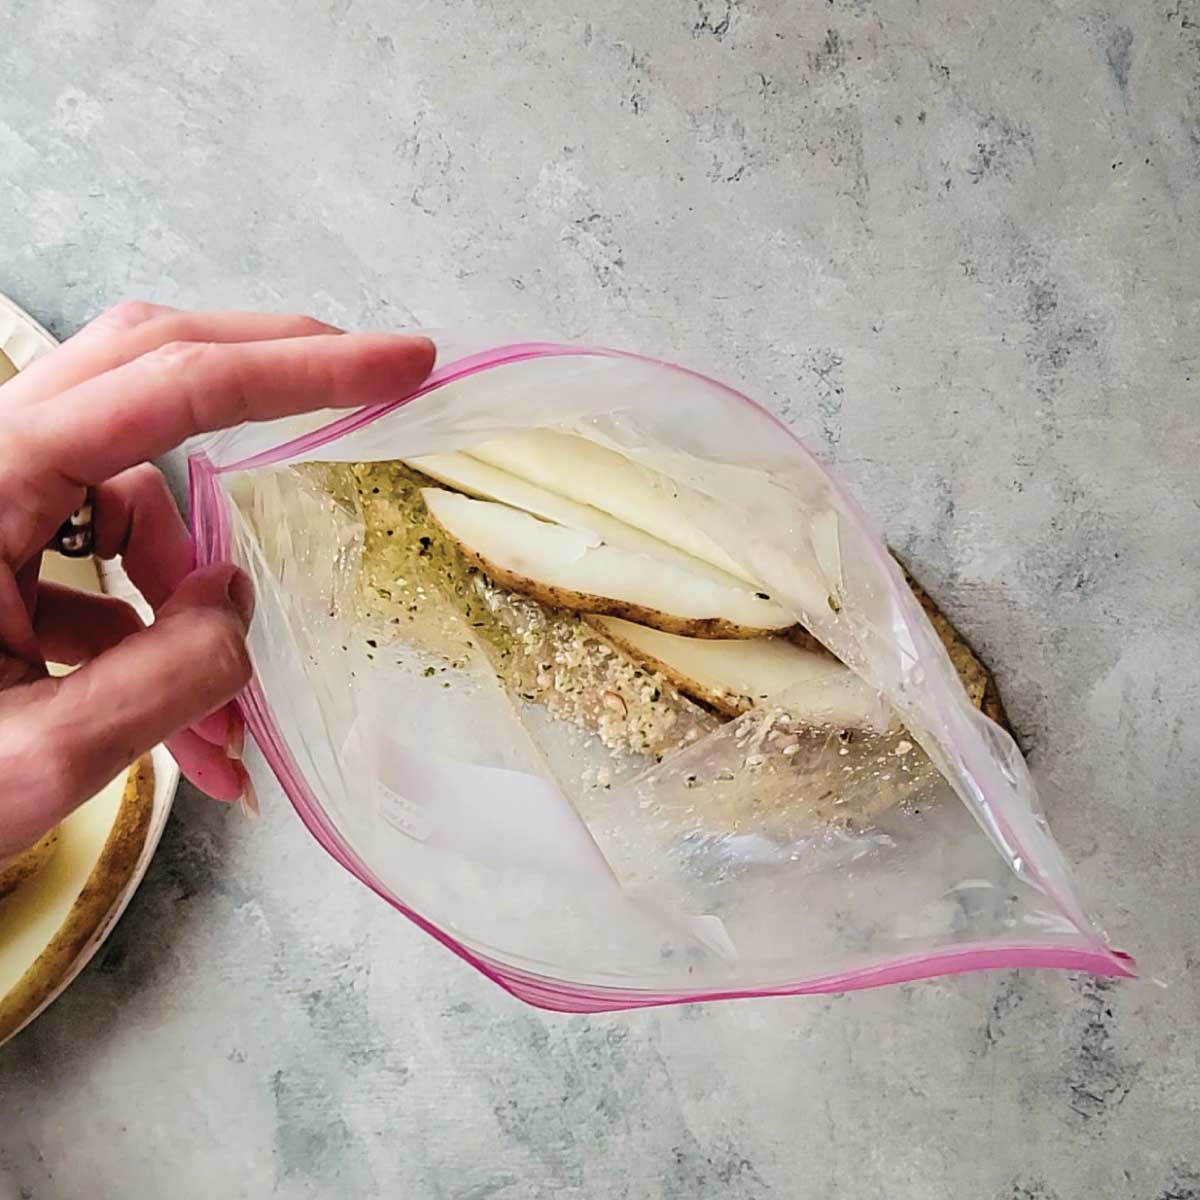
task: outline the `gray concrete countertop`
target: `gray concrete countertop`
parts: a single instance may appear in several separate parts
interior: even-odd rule
[[[545,1017],[510,1000],[391,913],[327,859],[276,794],[257,825],[185,792],[148,879],[101,957],[46,1016],[0,1055],[0,1195],[51,1200],[85,1196],[565,1198],[827,1197],[1176,1198],[1200,1196],[1200,852],[1197,597],[1200,561],[1200,7],[1192,0],[1047,5],[1039,0],[672,0],[618,3],[342,0],[270,5],[11,0],[0,13],[0,285],[63,336],[117,298],[306,310],[349,326],[496,323],[658,352],[728,378],[771,404],[830,461],[997,671],[1055,828],[1091,906],[1166,988],[1033,973],[956,978],[874,993],[586,1018]]]

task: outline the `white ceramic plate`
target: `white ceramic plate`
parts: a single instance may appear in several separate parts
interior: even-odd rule
[[[164,747],[157,747],[151,753],[154,778],[152,808],[146,837],[132,873],[112,904],[85,944],[64,972],[51,993],[20,1027],[27,1026],[72,983],[103,943],[120,917],[145,874],[163,832],[180,778],[178,766]],[[10,300],[0,294],[0,348],[20,371],[58,345],[53,336]],[[103,588],[107,593],[129,601],[145,620],[152,620],[152,612],[119,565],[114,563],[97,563]]]

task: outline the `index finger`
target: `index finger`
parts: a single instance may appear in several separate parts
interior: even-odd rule
[[[22,428],[9,439],[10,447],[18,446],[23,473],[35,479],[48,474],[76,487],[98,483],[133,465],[160,456],[192,436],[246,422],[268,420],[320,409],[368,405],[404,396],[419,386],[433,368],[436,350],[428,338],[385,334],[343,334],[310,336],[244,343],[179,342],[170,344],[73,387],[23,414]]]
[[[46,399],[68,388],[132,360],[167,343],[179,341],[245,342],[338,333],[343,331],[304,315],[223,311],[188,311],[137,301],[125,301],[106,311],[64,342],[55,352],[37,360],[21,372],[19,383],[5,398],[35,402]]]

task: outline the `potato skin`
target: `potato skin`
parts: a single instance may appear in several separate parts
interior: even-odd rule
[[[575,592],[538,581],[501,567],[462,542],[441,525],[441,529],[464,557],[497,584],[551,607],[572,611],[578,614],[617,617],[664,632],[701,639],[745,639],[782,635],[802,648],[826,654],[830,653],[800,624],[786,630],[747,627],[719,618],[685,618],[610,598]],[[906,580],[945,647],[973,705],[1010,732],[1011,728],[994,678],[962,636],[897,557]],[[748,697],[715,695],[661,663],[617,641],[624,653],[647,662],[684,693],[729,718],[741,715],[754,705]]]
[[[1012,735],[1013,731],[994,677],[969,644],[912,575],[905,564],[897,556],[897,561],[912,592],[926,613],[947,651],[972,703],[988,717]]]
[[[103,920],[134,871],[149,831],[153,809],[154,771],[148,754],[129,769],[119,811],[100,855],[65,922],[9,994],[0,997],[0,1044],[22,1027],[57,990],[66,973],[101,927]]]
[[[584,614],[582,619],[629,658],[641,663],[660,674],[684,695],[705,705],[722,717],[733,719],[749,711],[754,705],[751,697],[725,692],[715,692],[626,640],[594,619],[596,616],[609,614]]]
[[[1011,728],[994,678],[963,637],[901,563],[908,585],[926,613],[948,653],[972,704],[1011,733]],[[597,624],[596,629],[628,656],[644,663],[664,676],[683,694],[711,708],[720,715],[731,719],[742,715],[755,706],[751,697],[715,693]],[[799,647],[833,656],[809,633],[799,625],[783,635]],[[597,615],[625,615],[620,613],[597,613]],[[665,632],[680,632],[660,626]],[[653,625],[643,619],[640,624]]]
[[[59,836],[57,827],[51,830],[32,846],[0,864],[0,898],[10,894],[41,870],[53,855]]]
[[[617,617],[666,632],[698,638],[715,639],[743,639],[774,635],[780,631],[741,626],[721,618],[682,618],[619,600],[574,592],[537,581],[499,566],[445,532],[447,536],[467,560],[484,572],[494,583],[538,601],[548,606],[570,611]]]

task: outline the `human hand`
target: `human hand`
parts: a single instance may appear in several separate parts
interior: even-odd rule
[[[0,389],[0,860],[32,844],[134,760],[164,739],[187,776],[216,799],[237,800],[249,785],[239,760],[244,729],[230,701],[250,678],[244,639],[254,604],[249,579],[230,565],[193,570],[192,542],[163,478],[149,462],[196,433],[328,407],[351,407],[384,401],[414,390],[432,370],[435,348],[424,338],[377,334],[345,334],[307,317],[224,312],[190,312],[134,302],[120,304]],[[91,488],[95,551],[100,558],[121,558],[126,572],[157,613],[148,629],[125,602],[38,582],[41,554],[63,522],[81,505]],[[47,676],[46,661],[81,666],[63,679]]]

